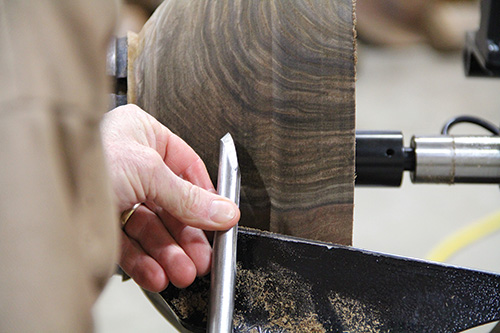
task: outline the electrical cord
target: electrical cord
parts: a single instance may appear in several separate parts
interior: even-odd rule
[[[445,239],[432,250],[427,257],[430,261],[446,262],[451,257],[466,247],[473,244],[486,237],[491,235],[500,230],[500,211],[475,222],[469,225],[449,236]]]
[[[475,243],[488,236],[500,231],[500,211],[473,223],[456,232],[449,236],[436,246],[429,254],[427,258],[433,261],[444,262],[457,253],[466,247]],[[457,124],[462,123],[471,123],[479,126],[487,130],[496,136],[500,135],[500,128],[494,124],[478,117],[470,116],[457,116],[447,121],[443,127],[441,133],[443,135],[448,135],[451,128]]]
[[[478,117],[472,116],[459,116],[451,119],[444,125],[440,133],[444,135],[449,135],[449,130],[454,126],[459,123],[470,123],[475,124],[482,127],[490,132],[494,135],[500,135],[500,128],[494,124]]]

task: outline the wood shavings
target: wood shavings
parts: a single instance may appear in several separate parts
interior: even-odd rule
[[[373,332],[380,332],[384,324],[379,320],[379,316],[375,307],[369,304],[365,304],[357,300],[335,293],[329,296],[329,300],[333,310],[337,317],[342,323],[343,329],[343,333],[356,332],[364,332],[368,333]]]
[[[237,302],[241,305],[239,310],[235,312],[234,328],[238,332],[327,332],[319,321],[315,309],[315,304],[311,296],[311,287],[303,281],[297,273],[281,267],[276,263],[264,270],[260,268],[251,270],[238,267]],[[258,319],[266,319],[264,322]]]

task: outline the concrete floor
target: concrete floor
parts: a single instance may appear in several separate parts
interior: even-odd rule
[[[460,54],[442,55],[422,45],[400,49],[378,49],[359,46],[359,55],[357,91],[357,128],[375,130],[402,130],[408,142],[412,135],[438,134],[443,123],[452,116],[467,114],[481,116],[495,123],[500,124],[500,80],[482,79],[466,79],[463,74]],[[363,248],[406,256],[425,258],[431,249],[446,236],[478,219],[500,210],[499,204],[500,192],[499,187],[494,185],[413,185],[407,176],[401,189],[357,188],[355,194],[354,246]],[[175,332],[156,311],[133,282],[121,283],[119,277],[113,277],[95,308],[96,331],[109,333],[116,332]],[[450,262],[457,265],[500,272],[500,232],[466,249],[454,257]],[[465,124],[453,133],[485,133]],[[474,330],[474,332],[489,332],[491,326]]]

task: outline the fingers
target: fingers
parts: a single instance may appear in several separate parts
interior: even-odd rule
[[[154,184],[159,184],[162,180],[167,182],[169,186],[157,186],[155,193],[159,194],[155,201],[179,220],[193,227],[209,230],[226,230],[236,224],[240,216],[239,208],[231,201],[217,195],[209,176],[205,165],[201,159],[187,143],[158,122],[156,122],[164,131],[163,137],[165,149],[162,156],[166,167],[159,167],[157,175],[163,178],[155,180]],[[181,178],[171,178],[170,172]],[[175,198],[171,193],[179,193]]]
[[[210,179],[204,163],[194,151],[180,138],[173,134],[169,138],[166,153],[165,163],[173,173],[180,176],[190,183],[182,182],[173,183],[183,189],[181,198],[183,204],[176,207],[185,208],[178,211],[171,212],[180,220],[193,226],[207,230],[224,230],[229,228],[239,220],[239,210],[237,206],[229,200],[221,197],[210,195],[192,186],[191,184],[195,185],[213,194],[216,192]],[[206,220],[196,221],[196,217],[191,223],[190,214],[201,216]],[[205,211],[196,208],[202,207],[205,200]],[[206,202],[210,202],[207,215]],[[192,223],[201,223],[201,225]],[[209,221],[206,219],[208,215]]]
[[[136,202],[154,202],[156,207],[162,207],[154,212],[144,207],[139,208],[130,219],[125,228],[128,235],[123,237],[121,267],[143,287],[152,291],[162,291],[170,282],[179,287],[189,286],[197,275],[203,275],[209,272],[211,249],[202,230],[226,230],[235,225],[240,217],[240,211],[233,202],[216,194],[205,166],[199,156],[181,139],[152,117],[137,107],[131,105],[109,113],[102,125],[104,146],[112,171],[112,181],[120,212]]]
[[[137,242],[143,252],[136,250],[138,262],[148,262],[143,257],[148,256],[155,261],[164,272],[166,280],[156,278],[154,284],[149,281],[148,289],[163,290],[166,286],[169,280],[178,287],[183,288],[191,284],[196,276],[204,275],[209,272],[211,249],[203,231],[184,226],[167,214],[163,214],[165,221],[161,221],[157,215],[142,205],[128,221],[125,228],[127,235],[132,239],[131,243]],[[144,274],[140,268],[136,268],[134,272],[140,279]],[[150,269],[152,265],[142,268],[145,270]],[[157,267],[153,267],[153,272],[156,272]],[[135,275],[130,275],[138,282]],[[130,274],[125,267],[121,267]],[[142,283],[146,278],[141,279]]]
[[[164,161],[167,166],[177,175],[190,182],[207,190],[215,190],[209,176],[205,165],[201,159],[191,147],[179,137],[175,134],[171,133],[166,144],[166,147]]]
[[[168,229],[170,233],[173,237],[195,264],[197,271],[197,276],[204,276],[210,271],[211,265],[211,257],[212,249],[204,231],[199,229],[188,226],[176,219],[163,209],[159,209],[157,213],[160,217],[162,222]]]
[[[136,202],[152,201],[166,210],[179,220],[191,226],[208,230],[227,230],[239,221],[240,211],[234,203],[211,192],[215,192],[204,164],[196,153],[181,139],[152,117],[138,107],[129,105],[108,116],[103,136],[107,139],[107,150],[113,170],[112,174],[113,186],[121,210]]]
[[[123,147],[133,142],[139,143],[145,147],[154,149],[161,157],[166,165],[176,174],[198,186],[208,190],[213,190],[213,186],[210,180],[208,173],[204,164],[194,150],[184,141],[172,132],[153,117],[134,104],[130,104],[116,108],[112,111],[108,112],[105,116],[101,127],[103,135],[104,147],[114,146],[117,142],[119,147]]]
[[[166,288],[169,282],[164,270],[151,256],[147,255],[138,243],[128,238],[124,232],[122,235],[121,256],[119,262],[121,268],[143,288],[153,292],[158,292]]]
[[[206,167],[201,158],[199,158],[185,169],[185,170],[178,174],[182,178],[204,189],[210,191],[208,192],[217,193],[210,178],[207,171]]]
[[[238,207],[230,200],[196,186],[178,177],[165,165],[157,164],[151,185],[155,187],[148,192],[155,194],[150,200],[167,211],[180,221],[190,226],[206,230],[226,230],[235,225],[239,219],[240,215]]]

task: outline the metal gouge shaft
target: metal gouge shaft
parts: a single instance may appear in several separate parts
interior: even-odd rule
[[[216,232],[214,238],[211,277],[209,312],[209,319],[207,329],[208,332],[219,333],[232,331],[232,324],[234,305],[234,295],[236,272],[236,258],[237,226],[226,231]],[[218,179],[218,194],[230,199],[239,205],[240,191],[240,174],[234,142],[230,134],[228,132],[220,141],[220,149]]]

